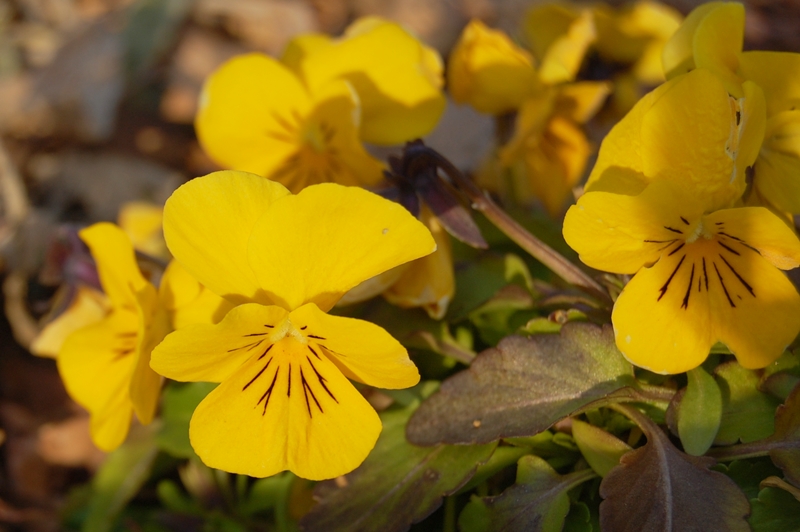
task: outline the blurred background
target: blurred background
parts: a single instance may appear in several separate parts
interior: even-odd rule
[[[357,17],[374,13],[402,23],[446,57],[464,25],[473,17],[518,36],[523,13],[538,2],[515,0],[0,0],[0,275],[4,310],[0,331],[0,530],[59,530],[59,509],[70,489],[89,480],[105,456],[89,441],[86,414],[66,396],[53,361],[31,356],[28,351],[50,298],[65,274],[64,247],[58,245],[61,224],[116,220],[121,204],[132,201],[163,202],[175,188],[188,179],[217,169],[198,146],[192,124],[204,77],[233,55],[255,50],[278,56],[289,39],[299,33],[319,31],[337,35]],[[464,169],[473,171],[492,144],[493,126],[491,119],[464,108],[449,107],[438,129],[426,140]],[[747,1],[746,49],[800,51],[800,0]],[[685,14],[701,2],[678,0],[665,2]],[[592,140],[598,145],[603,132],[595,132]]]

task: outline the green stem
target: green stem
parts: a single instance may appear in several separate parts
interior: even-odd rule
[[[734,460],[760,457],[767,456],[772,449],[781,448],[779,444],[762,440],[759,441],[724,447],[712,448],[706,454],[714,458],[719,461],[730,461]]]
[[[288,510],[292,482],[294,481],[295,476],[290,473],[284,473],[284,484],[278,492],[278,496],[275,505],[275,519],[278,532],[291,532],[293,529],[289,515]]]
[[[445,497],[444,506],[443,532],[456,532],[457,519],[456,516],[456,497]]]
[[[429,154],[434,157],[438,166],[447,174],[457,187],[467,195],[472,203],[472,208],[483,213],[489,221],[532,256],[568,283],[597,298],[604,303],[611,305],[612,301],[608,293],[601,285],[582,270],[528,231],[505,212],[483,191],[469,179],[464,176],[451,162],[431,149]]]

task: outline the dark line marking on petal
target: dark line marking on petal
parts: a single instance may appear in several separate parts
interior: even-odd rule
[[[745,241],[737,237],[728,234],[723,232],[719,232],[718,235],[724,236],[732,239],[735,240],[746,247],[760,255],[760,251],[756,248],[750,245]]]
[[[643,241],[646,243],[670,243],[670,244],[676,241],[677,241],[677,239],[665,240],[653,240],[647,239]]]
[[[262,353],[257,360],[261,360],[272,348],[275,344],[270,344],[272,345],[268,346],[264,352],[265,353]]]
[[[307,327],[307,325],[304,325],[304,326],[299,329],[301,330],[305,330]]]
[[[706,263],[705,258],[702,259],[703,267],[703,273],[705,284],[706,291],[708,292],[709,288],[709,284],[707,272],[706,267]]]
[[[264,415],[272,394],[280,369],[280,367],[278,367],[269,387],[261,397],[257,403],[256,406],[261,403],[261,401],[265,400],[263,409],[262,416]]]
[[[308,334],[307,337],[316,339],[321,340],[326,340],[327,338],[311,334]]]
[[[735,117],[736,125],[738,126],[740,125],[741,117],[741,111],[737,110],[735,113]]]
[[[336,398],[328,388],[326,384],[326,380],[318,371],[314,365],[310,358],[307,357],[307,359],[322,386],[331,398],[338,404],[338,400]]]
[[[263,368],[242,388],[242,391],[246,390],[269,366],[274,358],[271,357]]]
[[[720,226],[721,226],[725,223],[723,222],[716,222],[715,225]]]
[[[318,345],[332,354],[339,357],[347,358],[347,356],[343,354],[333,350],[324,345],[320,344],[318,344]]]
[[[743,285],[754,298],[755,294],[752,288],[733,267],[720,253],[720,257]]]
[[[702,291],[702,280],[699,274],[698,276],[698,282],[697,289],[698,293]]]
[[[734,254],[738,256],[740,256],[740,253],[728,246],[722,242],[718,240],[716,241],[724,248]]]
[[[662,226],[669,231],[679,234],[683,234],[682,231],[679,230],[668,226]]]
[[[252,337],[263,336],[268,334],[270,333],[249,333],[251,334],[246,334],[242,336],[244,337]]]
[[[300,371],[301,375],[301,381],[303,388],[305,400],[309,417],[313,417],[312,412],[310,406],[310,402],[308,398],[310,393],[311,397],[320,411],[320,413],[324,413],[324,412],[313,391],[305,378],[304,374],[301,367]]]
[[[735,308],[736,306],[732,300],[725,286],[723,278],[717,267],[715,262],[711,262],[714,268],[721,283],[724,292],[732,308]]]
[[[291,377],[292,369],[292,365],[291,363],[289,364],[288,377],[287,397],[291,397],[291,386],[292,382]]]
[[[690,280],[688,284],[684,299],[682,303],[681,308],[688,309],[688,304],[693,283],[695,269],[695,265],[693,262],[690,276]]]
[[[686,219],[684,217],[680,216],[680,219],[684,224],[689,225],[690,225],[690,222]]]
[[[247,350],[250,350],[256,347],[262,343],[263,343],[264,339],[260,339],[262,340],[241,346],[236,348],[230,349],[227,352],[229,353],[243,349],[247,348]]]
[[[269,325],[265,324],[264,327],[269,328],[274,328],[274,325]]]
[[[671,256],[676,253],[685,246],[685,242],[682,242],[681,244],[668,254],[668,256]]]
[[[321,360],[320,356],[317,353],[310,345],[307,345],[308,349],[313,353],[316,358]]]
[[[684,261],[687,255],[684,255],[679,262],[665,283],[660,290],[661,294],[659,296],[657,300],[658,302],[663,297],[667,290],[670,283],[674,277],[680,267]]]

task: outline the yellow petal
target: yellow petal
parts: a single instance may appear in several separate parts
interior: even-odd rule
[[[362,462],[373,447],[382,427],[377,414],[327,357],[316,358],[304,347],[292,338],[286,338],[276,344],[265,359],[258,360],[255,355],[204,399],[196,409],[190,424],[190,439],[193,447],[204,463],[213,468],[256,477],[266,477],[287,469],[304,478],[319,480],[336,477],[352,471]]]
[[[299,124],[294,125],[292,131],[286,130],[285,135],[296,135],[296,152],[279,166],[268,177],[284,184],[289,190],[295,193],[310,185],[322,182],[334,182],[345,185],[373,186],[382,179],[384,165],[367,153],[358,137],[358,107],[355,94],[348,83],[341,81],[333,81],[314,94],[313,109]]]
[[[709,224],[713,223],[718,228],[719,234],[728,235],[735,240],[746,242],[749,247],[757,249],[760,255],[775,267],[786,270],[792,269],[800,266],[800,242],[794,232],[779,218],[764,207],[747,207],[717,211],[705,217]]]
[[[745,189],[744,167],[753,163],[744,159],[754,155],[751,150],[760,130],[762,137],[765,118],[763,105],[756,105],[752,113],[742,111],[742,105],[748,105],[760,95],[754,86],[755,93],[740,104],[730,98],[725,88],[715,75],[704,69],[697,69],[668,83],[669,87],[643,116],[640,134],[643,174],[652,180],[664,178],[688,187],[709,198],[711,210],[727,206],[740,197]]]
[[[135,291],[140,289],[148,283],[142,276],[135,259],[134,250],[128,237],[119,227],[107,222],[101,222],[84,229],[79,232],[80,237],[88,246],[96,263],[101,284],[113,307],[127,307],[134,308],[135,302]]]
[[[327,312],[343,294],[361,282],[396,266],[435,251],[435,243],[428,230],[403,207],[362,189],[331,184],[321,184],[304,189],[300,194],[283,198],[272,205],[256,223],[250,241],[248,258],[264,292],[271,300],[287,309],[295,309],[310,301]]]
[[[491,114],[502,114],[518,108],[526,97],[532,94],[539,85],[530,54],[514,44],[508,36],[501,31],[488,28],[478,20],[472,20],[464,29],[449,58],[447,73],[448,88],[455,103],[468,104],[480,112]]]
[[[136,362],[135,352],[138,333],[138,318],[135,310],[116,309],[105,319],[75,332],[65,340],[57,360],[58,368],[68,392],[73,399],[88,410],[92,416],[91,425],[93,441],[103,450],[112,450],[124,441],[130,424],[133,409],[128,390],[133,369]]]
[[[436,252],[411,262],[400,278],[384,293],[384,297],[392,304],[407,308],[414,307],[423,307],[432,319],[443,319],[455,291],[455,284],[450,237],[436,217],[432,215],[427,207],[423,206],[421,213],[421,218],[431,231],[437,246]]]
[[[161,385],[161,377],[150,368],[151,351],[171,331],[169,317],[165,308],[159,306],[159,301],[157,293],[154,287],[148,284],[136,293],[139,325],[138,343],[135,352],[136,361],[130,380],[130,400],[138,418],[143,424],[148,424],[153,420],[157,408]]]
[[[159,296],[162,304],[171,314],[172,328],[177,329],[193,323],[218,323],[234,305],[234,304],[218,296],[201,284],[184,269],[178,262],[172,260],[163,274],[159,290]]]
[[[348,378],[373,386],[390,389],[400,389],[409,387],[418,383],[420,378],[417,368],[409,358],[405,348],[381,327],[363,320],[329,315],[320,310],[313,304],[307,304],[291,313],[290,318],[293,325],[307,337],[309,350],[314,363],[319,358],[315,355],[326,355]],[[315,351],[315,347],[322,348]]]
[[[699,218],[705,208],[701,199],[681,190],[671,183],[663,181],[654,181],[638,197],[605,192],[592,192],[584,194],[568,211],[564,221],[563,234],[568,244],[579,253],[582,261],[591,267],[616,273],[635,273],[640,267],[655,263],[667,247],[688,235],[692,221]]]
[[[719,7],[723,6],[724,2],[709,2],[700,5],[691,11],[664,47],[662,55],[664,70],[667,79],[671,79],[675,76],[689,72],[695,68],[694,53],[694,38],[699,26],[708,14]]]
[[[284,50],[279,61],[299,75],[298,76],[302,75],[301,66],[306,57],[332,44],[332,40],[330,36],[320,33],[306,33],[295,36],[291,39]]]
[[[578,123],[586,123],[593,117],[602,106],[610,93],[612,86],[607,82],[577,82],[559,86],[555,112]]]
[[[192,324],[171,333],[153,350],[150,364],[155,371],[171,379],[181,381],[195,381],[222,382],[233,374],[251,357],[261,358],[271,345],[269,336],[288,314],[285,310],[275,306],[265,306],[257,304],[245,304],[233,308],[217,325],[199,324]]]
[[[305,56],[299,67],[305,81],[313,92],[334,79],[344,79],[354,87],[362,106],[361,137],[364,141],[382,145],[397,144],[425,135],[433,129],[445,108],[445,100],[441,90],[443,84],[441,59],[436,51],[425,46],[398,24],[375,17],[367,17],[358,20],[347,29],[344,36],[327,46],[319,46]]]
[[[779,209],[793,213],[800,213],[800,109],[780,112],[769,118],[766,128],[765,139],[754,167],[754,186],[765,199]]]
[[[736,2],[726,2],[719,5],[708,12],[698,25],[693,38],[694,61],[697,68],[707,68],[722,79],[727,90],[736,97],[742,97],[740,86],[743,80],[736,73],[739,68],[739,58],[741,54],[744,38],[744,26],[745,12],[744,5]]]
[[[578,11],[568,7],[556,4],[546,4],[530,10],[525,18],[524,29],[526,37],[530,43],[535,56],[540,60],[539,75],[542,81],[549,84],[554,84],[574,80],[588,48],[597,37],[592,12],[587,9]]]
[[[163,207],[147,202],[128,202],[121,207],[118,217],[118,224],[130,238],[134,248],[154,257],[168,258],[169,254],[164,241],[162,229]]]
[[[55,359],[64,341],[72,332],[99,321],[109,312],[110,308],[107,297],[102,293],[90,287],[78,286],[72,301],[64,312],[46,325],[35,338],[30,347],[30,351],[35,355]]]
[[[336,306],[344,306],[365,301],[383,293],[398,281],[403,275],[406,270],[416,261],[415,261],[398,266],[362,282],[343,295],[336,304]]]
[[[743,53],[740,59],[740,70],[743,77],[756,83],[763,91],[765,96],[768,116],[771,117],[780,112],[800,108],[800,54],[784,52],[750,51]]]
[[[269,174],[292,154],[296,147],[294,142],[283,138],[284,125],[298,117],[306,116],[310,108],[310,101],[306,89],[294,73],[274,59],[262,54],[253,53],[235,57],[222,65],[206,80],[200,98],[199,109],[195,121],[195,126],[199,140],[210,157],[222,166],[263,175]]]
[[[223,171],[192,180],[179,188],[166,202],[164,214],[164,233],[167,244],[175,257],[191,275],[216,294],[236,302],[256,300],[269,303],[268,299],[261,293],[256,277],[247,260],[247,247],[252,229],[257,219],[273,202],[290,193],[281,185],[253,174],[231,171]]]
[[[612,318],[617,346],[627,359],[636,365],[657,373],[670,374],[685,372],[700,365],[704,361],[716,339],[714,331],[710,290],[720,297],[718,282],[706,263],[706,276],[703,275],[703,252],[698,247],[686,245],[682,252],[661,258],[653,267],[640,270],[626,286],[616,301],[612,314]],[[709,288],[704,283],[705,279],[709,281]]]

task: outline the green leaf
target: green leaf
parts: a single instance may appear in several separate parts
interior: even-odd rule
[[[118,516],[129,501],[133,498],[148,479],[158,451],[153,439],[151,427],[144,427],[136,433],[132,433],[124,444],[109,455],[93,479],[91,488],[92,494],[89,502],[86,519],[82,527],[82,532],[105,532],[111,530]]]
[[[599,428],[573,418],[572,423],[572,435],[582,454],[593,470],[601,477],[605,477],[611,469],[618,465],[620,459],[623,455],[632,450],[630,446],[613,435]]]
[[[779,474],[780,470],[766,457],[744,460],[736,460],[727,464],[718,464],[712,469],[722,472],[732,479],[742,490],[749,499],[757,498],[761,489],[760,484],[765,478]]]
[[[483,253],[475,260],[471,261],[463,268],[457,269],[455,278],[458,289],[448,308],[447,319],[453,321],[466,318],[470,312],[487,302],[505,286],[513,283],[528,288],[531,284],[531,277],[527,267],[522,259],[513,254],[500,255],[493,253]]]
[[[639,532],[643,530],[701,531],[727,532],[732,531],[748,532],[749,528],[745,519],[749,511],[748,500],[730,478],[709,468],[714,462],[712,458],[690,456],[676,449],[663,431],[643,414],[632,416],[648,439],[645,445],[623,456],[618,467],[614,468],[603,480],[600,486],[600,495],[605,499],[600,507],[601,529],[617,532]]]
[[[759,378],[756,372],[744,368],[734,361],[719,365],[715,372],[716,379],[722,393],[723,407],[720,428],[714,441],[714,445],[730,445],[740,441],[744,443],[752,442],[767,437],[773,433],[775,411],[779,404],[779,400],[758,390]]]
[[[503,469],[517,463],[520,458],[531,452],[530,448],[513,446],[498,446],[487,462],[478,466],[474,475],[471,480],[460,489],[457,494],[465,493],[469,491],[485,481]]]
[[[753,532],[783,532],[800,530],[800,503],[789,493],[783,490],[775,488],[765,488],[759,493],[758,498],[751,500],[751,514],[749,521]]]
[[[564,522],[563,532],[593,532],[594,528],[591,517],[591,513],[587,505],[581,502],[576,502],[571,505],[570,510]]]
[[[759,389],[785,400],[800,381],[800,349],[793,352],[786,351],[775,362],[764,368],[759,385]]]
[[[634,396],[636,383],[631,366],[616,348],[611,327],[600,328],[589,323],[566,323],[558,335],[540,335],[528,338],[514,336],[506,338],[496,347],[482,352],[468,369],[453,376],[442,383],[440,390],[423,403],[410,420],[407,431],[409,441],[423,446],[439,443],[484,443],[505,437],[526,436],[543,431],[559,420],[599,402],[610,402]]]
[[[195,409],[205,396],[215,388],[218,384],[201,382],[191,383],[180,383],[172,382],[164,389],[163,396],[162,418],[163,423],[155,438],[158,447],[175,457],[182,458],[191,458],[196,457],[189,440],[189,423]]]
[[[474,497],[465,508],[459,519],[459,525],[463,532],[496,531],[545,532],[562,530],[565,518],[571,507],[567,491],[595,476],[591,470],[583,470],[562,476],[557,473],[543,459],[530,455],[519,459],[516,484],[498,496],[479,499]]]
[[[442,497],[453,494],[471,478],[479,464],[486,462],[494,451],[496,444],[468,446],[450,446],[418,447],[407,443],[404,433],[407,421],[416,405],[404,409],[387,411],[382,414],[383,430],[373,451],[359,468],[346,476],[342,488],[334,481],[321,482],[315,489],[315,498],[321,501],[299,522],[302,530],[334,532],[389,532],[407,530],[410,525],[423,519],[441,505]]]
[[[704,455],[714,442],[720,427],[722,415],[722,393],[714,378],[705,371],[701,366],[688,372],[688,386],[678,405],[677,412],[677,423],[678,433],[685,452],[694,456]]]

